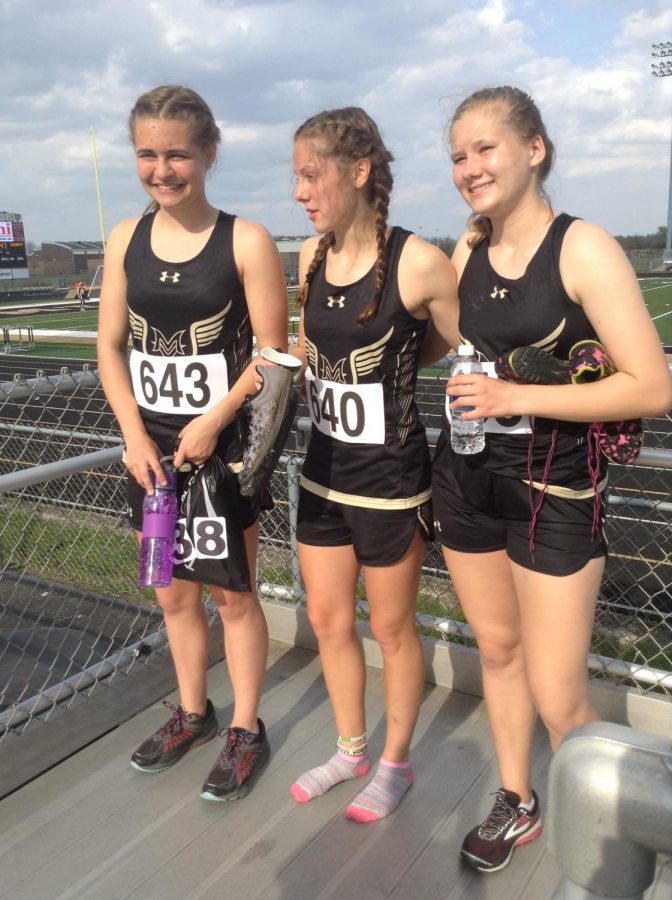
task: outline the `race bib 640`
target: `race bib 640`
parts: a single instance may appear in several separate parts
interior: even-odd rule
[[[308,367],[306,373],[306,392],[312,423],[323,433],[340,441],[352,443],[383,444],[385,439],[385,428],[383,388],[381,383],[352,385],[332,382],[317,378]]]

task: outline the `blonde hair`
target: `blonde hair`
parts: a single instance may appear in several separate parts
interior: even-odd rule
[[[131,141],[135,144],[135,131],[136,121],[141,118],[149,118],[184,121],[188,124],[191,138],[202,151],[206,152],[218,146],[221,141],[221,132],[208,105],[199,94],[189,88],[178,85],[161,85],[141,95],[136,101],[129,116],[128,124]],[[158,210],[158,204],[153,200],[144,212],[152,212]]]
[[[319,142],[318,152],[324,159],[332,159],[338,164],[351,163],[364,158],[370,161],[370,173],[366,185],[367,199],[375,214],[377,253],[375,285],[373,300],[356,320],[361,326],[375,318],[381,300],[387,275],[386,238],[390,196],[393,185],[393,178],[390,167],[393,157],[385,146],[376,124],[363,109],[356,107],[346,107],[321,112],[305,121],[295,132],[294,140],[305,139]],[[308,290],[315,273],[335,239],[334,232],[327,232],[320,240],[307,272],[306,279],[297,296],[297,303],[300,307],[307,302]]]
[[[555,147],[548,134],[539,109],[530,95],[520,89],[508,85],[494,88],[486,88],[475,92],[461,102],[455,111],[448,128],[448,137],[454,125],[464,114],[484,105],[492,106],[497,105],[501,108],[503,121],[523,140],[531,140],[537,136],[541,137],[545,147],[545,156],[537,170],[537,183],[540,196],[547,203],[552,216],[552,204],[543,184],[552,170],[555,159]],[[493,231],[489,217],[473,213],[468,220],[469,236],[466,243],[472,249],[490,236]]]

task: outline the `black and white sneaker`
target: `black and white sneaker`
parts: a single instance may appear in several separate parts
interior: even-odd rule
[[[538,798],[533,790],[533,806],[531,811],[520,805],[520,797],[515,793],[501,788],[496,794],[494,806],[484,821],[470,832],[464,840],[460,854],[463,861],[477,871],[486,873],[501,870],[509,863],[515,847],[534,840],[542,832],[542,822]]]
[[[219,733],[226,739],[223,748],[203,785],[201,797],[208,800],[222,801],[244,798],[270,760],[270,747],[263,722],[258,718],[258,733],[250,732],[238,727],[230,727]]]
[[[210,741],[218,734],[219,726],[212,702],[208,700],[205,714],[201,716],[196,714],[187,714],[181,706],[176,706],[168,701],[163,701],[164,705],[172,712],[171,719],[142,743],[132,755],[131,765],[139,771],[148,772],[158,772],[166,770],[175,764],[189,751]]]

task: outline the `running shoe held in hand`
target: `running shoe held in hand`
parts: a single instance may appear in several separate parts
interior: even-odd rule
[[[241,495],[251,496],[265,487],[281,453],[292,425],[298,404],[292,376],[300,369],[300,361],[291,355],[267,348],[261,351],[262,357],[276,365],[270,366],[257,366],[256,370],[262,380],[262,385],[258,393],[248,398],[242,408],[242,414],[247,417],[248,427],[247,438],[243,452],[242,468],[238,475]]]
[[[495,362],[495,371],[498,377],[509,382],[528,384],[566,384],[570,382],[569,363],[536,346],[521,346],[498,356]]]
[[[610,461],[620,464],[631,464],[637,459],[643,443],[643,424],[641,419],[596,423],[598,447]],[[589,383],[609,376],[616,373],[617,369],[607,354],[603,344],[594,340],[585,340],[579,342],[572,347],[569,354],[569,369],[571,381],[576,384]]]

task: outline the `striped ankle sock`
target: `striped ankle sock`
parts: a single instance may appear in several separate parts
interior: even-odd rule
[[[368,773],[370,766],[368,754],[357,756],[351,756],[339,750],[323,765],[305,772],[291,787],[291,794],[297,802],[305,803],[325,793],[334,786],[344,781],[360,777]]]
[[[381,758],[376,774],[369,783],[346,809],[346,817],[360,823],[373,822],[388,815],[396,809],[405,793],[414,781],[414,774],[410,762],[400,763],[393,763]]]

